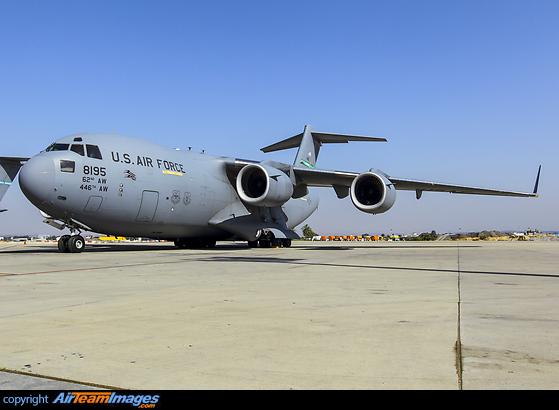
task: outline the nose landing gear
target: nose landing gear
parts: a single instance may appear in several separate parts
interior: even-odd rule
[[[74,236],[66,235],[62,235],[58,241],[58,248],[60,252],[67,253],[78,253],[82,252],[85,247],[85,242],[84,238],[80,235],[72,235]]]
[[[82,229],[83,230],[91,231],[92,229],[84,224],[77,221],[72,218],[68,219],[56,219],[41,211],[41,213],[46,219],[42,221],[60,230],[67,228],[71,231],[71,235],[62,235],[58,241],[58,248],[61,253],[81,253],[85,247],[85,240],[80,234]]]

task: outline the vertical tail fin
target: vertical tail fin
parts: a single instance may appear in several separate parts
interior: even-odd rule
[[[310,125],[306,125],[302,134],[301,140],[297,154],[295,159],[293,165],[298,166],[303,165],[312,168],[316,167],[316,162],[321,145],[320,141],[313,137],[313,132],[316,132],[314,128]]]

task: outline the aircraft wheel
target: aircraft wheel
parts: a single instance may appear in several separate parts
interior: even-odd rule
[[[202,241],[203,246],[207,247],[208,248],[214,248],[216,246],[216,242],[215,240],[207,239]]]
[[[251,248],[256,248],[258,245],[258,241],[248,241],[248,247]]]
[[[84,238],[79,235],[75,235],[75,236],[70,237],[68,241],[68,248],[70,252],[74,253],[78,253],[82,252],[85,246],[85,242]]]
[[[282,239],[281,242],[283,247],[291,247],[291,239]]]
[[[70,235],[64,235],[60,237],[58,241],[58,247],[59,251],[65,253],[70,252],[69,248],[68,247],[68,242],[71,237]]]
[[[269,247],[277,248],[281,247],[283,243],[283,240],[275,237],[273,233],[269,233],[265,235],[262,235],[258,242],[259,242],[260,247],[265,248],[271,248]]]

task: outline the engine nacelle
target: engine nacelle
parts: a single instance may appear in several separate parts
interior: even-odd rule
[[[242,168],[237,177],[236,186],[237,192],[242,201],[246,203],[258,206],[271,207],[282,205],[290,199],[293,193],[293,185],[289,177],[282,171],[268,165],[256,164],[250,164]]]
[[[396,191],[393,184],[389,181],[387,177],[381,173],[377,173],[370,171],[361,174],[353,180],[350,191],[353,204],[360,210],[367,213],[376,214],[388,211],[394,204],[396,197]]]

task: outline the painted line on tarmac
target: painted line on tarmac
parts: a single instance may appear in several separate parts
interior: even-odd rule
[[[128,264],[122,265],[117,265],[94,267],[78,268],[58,270],[42,271],[35,272],[13,273],[0,273],[0,277],[5,276],[20,276],[35,275],[55,273],[74,272],[94,270],[137,267],[144,266],[153,266],[162,265],[183,263],[198,262],[202,261],[203,262],[209,259],[205,256],[200,256],[199,258],[195,258],[186,260],[172,261],[165,261],[145,263]]]
[[[82,271],[97,270],[108,269],[123,268],[145,266],[152,266],[170,264],[181,263],[185,263],[192,262],[198,260],[188,260],[186,261],[172,261],[152,263],[143,263],[120,265],[116,265],[96,267],[80,268],[58,270],[44,271],[34,272],[16,273],[0,274],[0,276],[19,276],[36,275],[54,273],[75,272]]]

